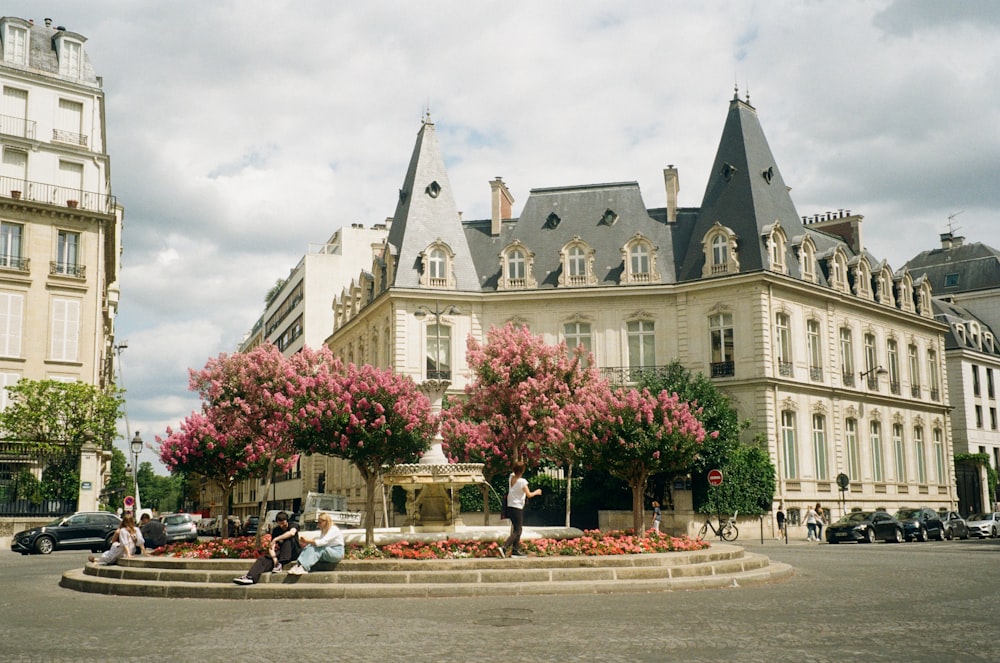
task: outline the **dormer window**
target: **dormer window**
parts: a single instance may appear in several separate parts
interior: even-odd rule
[[[799,258],[801,274],[803,279],[808,282],[816,283],[816,248],[814,242],[810,237],[806,236],[802,241],[799,250]]]
[[[625,268],[621,280],[621,284],[629,284],[659,282],[660,277],[656,269],[656,248],[641,233],[636,233],[630,241],[623,247],[622,252],[623,263]]]
[[[423,267],[420,279],[421,285],[433,288],[454,288],[456,284],[452,268],[454,254],[447,245],[440,241],[430,246],[420,255]]]
[[[892,291],[892,275],[887,266],[883,264],[879,272],[877,283],[878,286],[877,297],[878,302],[882,304],[892,306],[894,302]]]
[[[543,224],[545,229],[555,229],[559,224],[561,220],[559,216],[555,212],[551,212],[548,216]]]
[[[19,25],[15,25],[9,22],[5,22],[2,33],[3,43],[3,54],[5,63],[23,66],[27,66],[28,60],[29,28]]]
[[[982,336],[982,344],[984,350],[990,353],[995,353],[994,335],[989,331],[983,331]]]
[[[973,321],[969,323],[969,344],[978,350],[982,350],[981,344],[980,327],[978,323]]]
[[[59,64],[59,73],[63,76],[76,79],[82,77],[83,67],[83,45],[82,38],[78,35],[64,31],[58,31],[53,40]]]
[[[837,247],[827,259],[828,275],[828,283],[831,288],[843,292],[848,291],[847,276],[847,263],[846,258],[841,248]]]
[[[765,228],[764,239],[767,247],[770,263],[771,270],[780,273],[787,273],[785,258],[787,239],[784,231],[776,220],[776,222]]]
[[[871,272],[867,260],[863,257],[861,257],[854,269],[854,279],[853,290],[855,295],[869,300],[872,298],[871,281]]]
[[[571,287],[597,284],[593,271],[594,250],[590,247],[577,235],[572,240],[564,246],[561,252],[562,272],[559,277],[559,285]]]
[[[619,217],[618,214],[609,208],[605,212],[602,216],[599,222],[599,225],[612,226],[616,223]]]
[[[908,272],[904,272],[902,276],[898,281],[897,288],[897,304],[900,310],[907,311],[914,311],[914,296],[912,279]]]
[[[917,305],[917,309],[919,314],[924,317],[933,317],[933,313],[931,301],[931,290],[930,285],[926,277],[921,277],[916,285]]]
[[[425,189],[426,194],[432,198],[437,198],[441,191],[441,187],[437,181],[432,181]]]
[[[963,323],[955,323],[953,327],[955,333],[959,341],[960,345],[965,345],[966,341],[966,331],[965,327]]]
[[[705,277],[739,272],[736,236],[731,229],[723,226],[717,221],[706,234],[702,242],[705,255],[705,261],[702,276]]]
[[[534,253],[530,252],[519,240],[516,240],[500,254],[501,276],[499,284],[500,289],[513,289],[534,288],[537,284],[533,276],[533,269]]]

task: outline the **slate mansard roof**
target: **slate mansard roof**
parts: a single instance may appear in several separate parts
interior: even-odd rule
[[[926,274],[936,295],[942,295],[1000,288],[1000,251],[984,244],[976,242],[966,244],[963,240],[948,233],[942,237],[946,241],[943,247],[920,253],[904,265],[915,275]]]
[[[0,64],[28,71],[41,72],[48,76],[61,78],[60,66],[55,45],[55,36],[64,36],[83,45],[87,40],[85,36],[66,30],[63,26],[51,27],[39,25],[20,18],[6,16],[0,18],[0,23],[4,24],[9,23],[29,30],[28,61],[26,66],[3,60],[3,49],[0,47]],[[81,48],[80,78],[64,78],[75,83],[98,87],[100,84],[93,67],[86,48]]]
[[[454,291],[490,292],[500,289],[503,272],[500,254],[517,241],[533,258],[533,289],[558,289],[563,266],[561,249],[577,237],[593,252],[593,279],[588,286],[618,286],[625,266],[623,247],[638,235],[651,243],[656,261],[654,278],[630,286],[657,285],[699,280],[704,277],[706,233],[719,224],[735,239],[740,273],[772,269],[769,242],[774,229],[780,227],[786,238],[782,271],[794,278],[804,277],[799,255],[806,237],[815,245],[815,283],[827,286],[830,258],[839,251],[851,265],[864,260],[874,273],[884,265],[848,238],[808,225],[799,215],[758,120],[756,108],[735,96],[729,103],[729,110],[700,208],[677,208],[674,220],[669,220],[666,208],[648,208],[635,181],[532,189],[519,217],[505,218],[498,224],[492,219],[463,221],[458,213],[432,123],[428,115],[421,126],[390,228],[386,247],[397,263],[388,287],[420,288],[424,253],[433,242],[445,243],[453,252]]]

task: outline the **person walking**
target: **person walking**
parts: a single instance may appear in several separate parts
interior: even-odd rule
[[[657,500],[652,501],[653,512],[653,516],[652,527],[656,530],[657,534],[661,534],[661,509],[660,504]]]
[[[259,556],[246,574],[233,579],[236,584],[245,585],[257,584],[264,572],[280,572],[284,566],[297,559],[300,552],[298,537],[298,529],[291,525],[286,511],[280,511],[275,518],[275,525],[271,532],[271,539],[266,552]]]
[[[776,538],[780,539],[785,537],[786,517],[785,513],[783,509],[783,504],[779,504],[779,507],[775,515],[778,531],[778,535]]]
[[[817,514],[813,506],[808,506],[804,519],[807,527],[807,540],[810,541],[818,540],[816,533]]]
[[[822,541],[822,531],[826,521],[826,513],[822,506],[817,502],[815,506],[816,516],[816,535],[817,541]]]
[[[299,540],[303,547],[298,557],[298,566],[294,567],[287,572],[292,575],[301,575],[309,573],[313,566],[320,561],[330,562],[335,565],[344,558],[344,541],[342,533],[334,523],[330,513],[321,513],[318,518],[320,533],[318,537],[299,536]]]
[[[508,480],[509,488],[507,498],[507,511],[511,526],[511,533],[499,550],[502,557],[508,554],[512,557],[522,557],[520,550],[520,538],[522,533],[524,509],[528,498],[539,496],[543,493],[540,488],[533,491],[529,490],[528,481],[522,477],[525,470],[525,465],[523,461],[518,461],[513,464],[511,473]]]

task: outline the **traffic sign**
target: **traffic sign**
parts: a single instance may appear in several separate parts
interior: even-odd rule
[[[130,495],[125,497],[123,502],[125,508],[130,508],[134,507],[135,503],[135,498]]]
[[[723,474],[721,470],[717,469],[712,469],[708,474],[708,483],[712,486],[718,486],[722,484],[723,480]]]

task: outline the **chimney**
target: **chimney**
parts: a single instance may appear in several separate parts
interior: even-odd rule
[[[50,18],[46,18],[45,17],[44,22],[45,27],[51,27],[52,21],[52,19]]]
[[[953,234],[949,232],[940,234],[941,245],[942,249],[949,250],[953,247]]]
[[[959,236],[954,236],[952,242],[953,240],[953,244],[954,248],[958,248],[962,246],[963,246],[965,237]]]
[[[667,223],[675,223],[677,215],[677,198],[679,190],[679,178],[677,169],[672,165],[668,165],[668,167],[663,171],[666,191],[667,213]]]
[[[514,199],[500,176],[490,182],[491,190],[491,236],[496,237],[500,235],[501,225],[503,219],[508,219],[512,217],[512,206]]]

